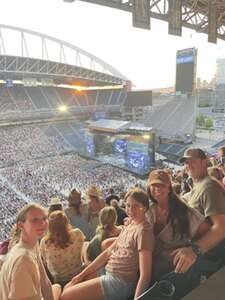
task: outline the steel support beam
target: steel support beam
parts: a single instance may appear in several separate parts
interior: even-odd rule
[[[221,39],[225,40],[225,0],[151,0],[146,0],[146,2],[142,2],[142,0],[78,0],[81,1],[118,9],[132,13],[134,26],[141,27],[146,29],[147,26],[145,22],[146,12],[143,13],[143,21],[140,20],[141,14],[134,16],[135,8],[138,5],[146,4],[148,2],[150,17],[169,22],[169,33],[172,34],[181,35],[181,30],[180,25],[209,35],[209,41],[215,42],[215,36]],[[217,25],[215,25],[215,13],[217,20]],[[138,24],[135,22],[138,17]],[[78,1],[73,4],[75,6]],[[143,27],[142,22],[145,24]]]
[[[138,27],[144,29],[150,29],[150,15],[149,0],[133,0],[133,9],[132,13],[133,21],[133,25],[134,27]]]

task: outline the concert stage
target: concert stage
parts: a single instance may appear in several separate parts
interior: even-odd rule
[[[155,135],[152,128],[145,127],[142,125],[135,125],[130,122],[125,121],[109,120],[102,119],[94,122],[89,122],[89,125],[86,129],[85,137],[86,151],[85,155],[100,161],[104,163],[108,163],[124,169],[141,176],[144,176],[148,174],[150,169],[154,167],[155,163]]]

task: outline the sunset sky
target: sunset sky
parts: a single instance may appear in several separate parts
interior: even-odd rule
[[[130,13],[106,7],[78,1],[71,3],[66,3],[61,0],[1,0],[1,24],[11,25],[33,30],[39,32],[61,39],[77,46],[97,56],[117,69],[132,81],[138,89],[147,89],[165,87],[174,85],[175,77],[176,51],[181,49],[193,47],[198,48],[198,53],[197,76],[204,80],[209,80],[214,76],[216,68],[216,58],[225,57],[225,42],[218,40],[217,45],[207,43],[207,35],[202,34],[198,34],[194,31],[183,28],[183,33],[182,37],[176,37],[168,34],[168,24],[165,22],[151,19],[151,30],[145,30],[132,27],[132,17]]]

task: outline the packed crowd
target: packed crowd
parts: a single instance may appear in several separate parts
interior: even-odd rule
[[[55,155],[64,151],[67,149],[66,145],[61,142],[57,136],[46,136],[41,128],[37,126],[21,126],[17,127],[14,126],[6,128],[0,128],[0,137],[1,141],[0,150],[0,166],[6,166],[15,163],[15,162],[38,158],[51,155]]]
[[[12,225],[15,221],[15,217],[18,211],[18,210],[27,202],[23,199],[6,184],[6,182],[0,181],[0,221],[1,225],[0,234],[0,239],[1,241],[5,240],[8,236],[10,232]]]
[[[109,165],[105,165],[95,161],[82,158],[76,154],[70,155],[61,155],[40,159],[23,161],[12,166],[4,168],[0,170],[1,197],[0,206],[0,218],[3,222],[4,226],[1,227],[0,240],[6,238],[9,233],[9,229],[14,220],[15,212],[26,203],[31,202],[36,202],[46,207],[49,205],[51,198],[57,196],[64,202],[69,192],[75,187],[84,194],[85,190],[91,185],[95,185],[100,187],[105,196],[110,187],[114,188],[117,194],[124,193],[130,187],[141,181],[129,173]]]
[[[154,299],[155,295],[160,298],[161,287],[160,282],[166,283],[168,295],[173,300],[178,300],[199,284],[203,277],[207,278],[225,264],[224,252],[225,246],[225,146],[218,151],[218,160],[208,158],[203,150],[196,148],[187,149],[180,161],[186,167],[176,171],[168,168],[153,170],[146,181],[141,181],[128,173],[117,168],[91,160],[87,160],[77,155],[56,155],[52,157],[28,160],[3,168],[0,173],[1,202],[0,217],[5,225],[0,238],[5,239],[8,235],[8,229],[14,224],[8,247],[8,254],[4,257],[0,273],[1,299],[6,300],[10,295],[16,299],[28,297],[20,288],[22,274],[27,276],[29,285],[30,278],[37,278],[30,288],[30,295],[37,295],[38,300],[43,296],[45,300],[71,300],[75,299],[98,300],[125,300],[131,297],[138,299]],[[20,258],[26,262],[27,269],[13,268],[13,263],[21,264]],[[25,203],[29,203],[20,212],[15,220],[14,215]],[[11,287],[8,275],[13,273],[14,283]],[[48,216],[43,208],[48,206]],[[34,202],[42,205],[32,204]]]

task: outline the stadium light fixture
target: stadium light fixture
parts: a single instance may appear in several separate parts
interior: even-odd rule
[[[66,105],[62,105],[58,107],[58,110],[61,112],[67,112],[68,111],[68,107]]]

